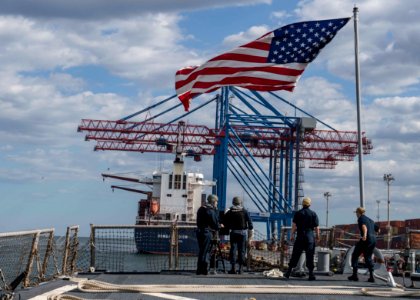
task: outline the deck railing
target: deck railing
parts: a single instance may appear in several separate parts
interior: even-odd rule
[[[54,236],[54,229],[46,229],[16,232],[0,233],[0,286],[1,290],[8,291],[13,290],[20,285],[24,287],[36,286],[42,282],[48,281],[61,275],[72,275],[76,270],[77,247],[78,245],[77,238],[79,226],[70,226],[67,231],[67,236],[64,241]]]
[[[71,226],[67,228],[66,236],[54,237],[54,229],[50,229],[5,233],[0,233],[0,289],[7,292],[19,285],[25,287],[34,286],[62,275],[70,276],[77,272],[91,272],[95,271],[116,272],[160,272],[164,270],[173,271],[192,271],[196,269],[198,246],[195,234],[195,226],[182,226],[175,223],[161,226],[133,225],[101,226],[92,224],[90,238],[78,238],[79,226]],[[290,257],[293,245],[289,243],[290,227],[283,227],[280,233],[280,238],[267,240],[265,236],[256,232],[252,241],[248,243],[247,256],[248,270],[257,271],[286,267]],[[331,257],[331,264],[334,272],[341,265],[340,256],[359,239],[358,235],[333,228],[321,228],[321,240],[316,249],[323,250],[342,248],[338,256]],[[229,236],[225,235],[215,240],[214,257],[215,270],[219,271],[228,262],[230,245]],[[408,230],[403,239],[400,250],[407,248],[420,250],[420,230]],[[140,252],[159,252],[154,255],[138,253]],[[151,228],[155,233],[147,235]]]

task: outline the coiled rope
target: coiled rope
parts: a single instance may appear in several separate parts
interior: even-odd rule
[[[271,278],[280,278],[284,276],[283,272],[278,269],[279,268],[275,268],[270,270],[264,271],[263,272],[263,276]]]
[[[410,290],[395,288],[366,288],[343,286],[321,286],[275,285],[181,285],[177,284],[169,285],[123,285],[115,284],[94,280],[86,280],[78,283],[78,290],[88,293],[109,293],[113,292],[138,293],[226,293],[244,294],[246,293],[259,294],[289,294],[312,295],[365,295],[381,297],[420,297],[420,291]],[[48,300],[78,300],[83,299],[74,296],[66,295],[55,295],[48,297]]]

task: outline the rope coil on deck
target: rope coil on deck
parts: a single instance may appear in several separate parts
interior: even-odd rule
[[[278,269],[279,268],[276,268],[266,271],[263,272],[263,276],[271,278],[280,278],[284,276],[283,272]]]

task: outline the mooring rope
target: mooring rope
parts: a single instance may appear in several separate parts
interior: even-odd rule
[[[420,291],[402,289],[392,288],[385,289],[371,288],[362,288],[361,291],[364,295],[374,296],[381,297],[391,297],[389,298],[398,297],[420,297]]]
[[[47,297],[47,300],[84,300],[86,299],[82,298],[76,296],[68,295],[59,294],[57,295],[51,295]]]
[[[127,293],[210,293],[261,294],[288,294],[311,295],[346,295],[386,297],[420,297],[420,291],[397,288],[365,288],[345,286],[319,286],[283,285],[182,285],[178,284],[146,285],[125,285],[115,284],[94,280],[85,280],[78,283],[78,290],[87,293],[110,293],[114,292]],[[48,300],[82,300],[84,299],[70,295],[53,295],[48,297]]]
[[[249,293],[272,294],[276,293],[291,294],[326,294],[349,295],[362,295],[360,288],[330,286],[314,287],[289,285],[280,286],[278,285],[185,285],[175,284],[169,285],[165,284],[159,285],[121,285],[92,280],[84,281],[78,283],[78,290],[89,293],[116,292],[141,292],[180,293],[205,293],[209,292],[216,293]]]
[[[77,288],[81,291],[90,293],[113,292],[140,292],[181,293],[205,293],[209,292],[216,293],[237,293],[282,294],[293,294],[336,295],[367,295],[387,297],[416,297],[420,296],[420,291],[416,291],[397,288],[366,288],[343,286],[316,286],[278,285],[181,285],[177,284],[169,285],[123,285],[113,284],[94,280],[80,281]]]

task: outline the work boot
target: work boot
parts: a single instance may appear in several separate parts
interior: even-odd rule
[[[373,271],[370,271],[370,278],[369,276],[368,282],[374,283],[375,281],[373,274]]]
[[[314,272],[309,272],[308,282],[309,281],[315,281],[316,279],[316,278],[313,273]]]
[[[232,264],[231,269],[232,270],[228,271],[228,274],[236,274],[236,265],[234,264]]]
[[[349,276],[348,279],[350,281],[358,281],[359,280],[357,274],[353,273],[353,275]]]

